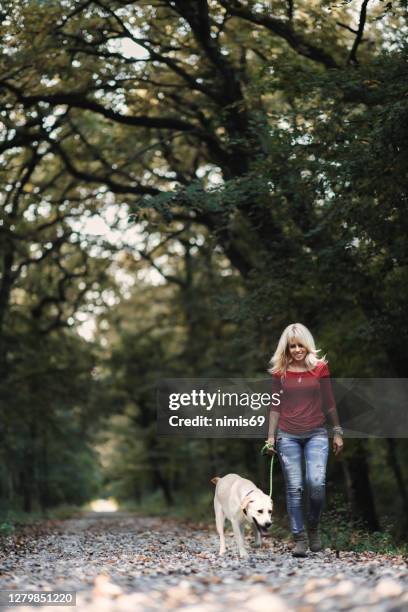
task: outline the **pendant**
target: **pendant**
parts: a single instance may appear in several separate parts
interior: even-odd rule
[[[300,377],[299,375],[298,382],[299,383],[301,383],[302,379],[301,375]]]

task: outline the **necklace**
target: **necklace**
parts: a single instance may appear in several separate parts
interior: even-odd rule
[[[301,373],[297,379],[297,382],[300,383],[302,382],[302,376]],[[294,372],[298,373],[299,371],[298,371],[294,370]],[[300,372],[304,372],[302,371],[300,371]]]

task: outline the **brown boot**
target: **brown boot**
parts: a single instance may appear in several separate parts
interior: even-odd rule
[[[299,533],[293,535],[295,543],[295,546],[292,551],[292,556],[297,557],[307,557],[307,544],[308,546],[306,535],[303,531]]]
[[[322,550],[322,544],[319,533],[318,528],[319,527],[309,527],[308,530],[309,547],[312,552],[317,552]]]

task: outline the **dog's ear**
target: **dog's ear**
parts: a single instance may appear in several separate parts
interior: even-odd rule
[[[240,508],[244,513],[245,515],[247,512],[247,508],[248,504],[252,501],[249,496],[245,496],[241,504]]]

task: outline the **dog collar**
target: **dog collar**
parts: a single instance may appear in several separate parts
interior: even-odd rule
[[[250,494],[256,490],[257,489],[252,489],[243,496],[246,497]]]
[[[247,492],[244,496],[244,498],[246,497],[256,490],[257,489],[251,489],[251,490]],[[242,509],[243,512],[246,516],[247,512],[246,508],[245,507],[244,509]]]

